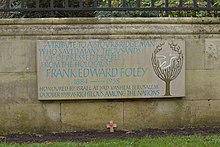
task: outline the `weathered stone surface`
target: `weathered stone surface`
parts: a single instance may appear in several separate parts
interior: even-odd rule
[[[80,35],[70,35],[66,34],[61,35],[57,34],[52,36],[50,35],[37,35],[29,36],[31,35],[15,36],[0,36],[0,39],[4,40],[8,40],[12,39],[17,40],[21,39],[22,40],[64,40],[83,39],[167,39],[174,38],[174,35],[175,35],[175,40],[176,39],[198,39],[215,38],[220,38],[220,34],[203,34],[202,36],[199,34],[194,34],[190,35],[190,34],[187,35],[177,34],[178,35],[172,34],[148,34],[150,35],[142,34],[122,34],[112,35],[104,34],[94,35],[90,34]]]
[[[60,113],[60,105],[58,104],[51,104],[47,105],[47,103],[43,103],[45,104],[1,104],[0,107],[0,133],[12,133],[33,132],[43,132],[56,131],[60,131],[60,123],[59,119]]]
[[[0,34],[4,36],[4,35],[8,36],[21,35],[40,35],[38,36],[45,35],[124,35],[149,34],[153,34],[166,35],[173,34],[177,35],[179,34],[183,35],[200,34],[220,34],[219,29],[220,25],[218,24],[212,24],[208,25],[204,24],[186,24],[184,25],[177,23],[176,24],[172,23],[156,24],[158,23],[140,24],[116,24],[118,23],[112,24],[96,24],[90,23],[81,25],[80,23],[72,25],[58,24],[48,24],[42,25],[38,24],[16,25],[1,25],[0,30]]]
[[[220,120],[220,108],[219,106],[220,100],[196,100],[192,101],[182,99],[184,100],[156,100],[136,102],[124,102],[124,128],[129,130],[133,129],[156,128],[167,128],[184,127],[188,127],[219,126]]]
[[[201,100],[197,101],[197,100],[195,101],[187,101],[186,104],[190,109],[190,125],[195,127],[198,126],[202,127],[213,126],[219,126],[220,120],[220,109],[219,104],[220,106],[220,100]]]
[[[77,18],[77,17],[73,19],[71,18],[26,18],[2,19],[0,23],[2,25],[18,25],[37,24],[149,24],[153,23],[158,24],[219,24],[220,22],[220,20],[212,17],[206,18],[208,17],[202,18],[204,17],[196,17],[198,18],[193,17],[179,18],[178,17],[174,18],[169,17],[159,18],[154,17],[150,18],[136,18],[122,17],[118,18],[116,17],[110,18],[102,17],[104,18],[99,17],[93,18]]]
[[[101,102],[95,101],[97,102],[83,102],[61,103],[61,120],[63,129],[61,130],[72,130],[70,131],[79,130],[107,130],[106,126],[109,121],[113,121],[117,124],[117,128],[114,130],[122,130],[123,128],[123,103],[121,102]]]
[[[103,130],[107,131],[106,124],[111,120],[118,124],[116,131],[124,129],[130,130],[133,129],[160,128],[208,126],[219,126],[220,122],[220,96],[219,88],[220,82],[220,55],[219,44],[220,32],[219,30],[220,22],[219,18],[179,18],[175,19],[171,18],[104,18],[106,19],[98,18],[78,18],[74,19],[70,18],[60,19],[59,19],[9,19],[0,21],[0,98],[0,133],[25,132],[37,132],[42,131],[47,132],[67,130],[68,131],[91,129]],[[38,101],[37,96],[36,65],[35,61],[36,55],[36,40],[57,40],[86,39],[110,39],[182,39],[186,40],[186,97],[181,99],[161,99],[141,100],[127,99],[116,101],[112,100],[108,101],[101,101],[97,100],[87,101],[62,101],[61,108],[59,102],[55,101]],[[174,85],[178,88],[178,84]]]
[[[186,126],[188,125],[190,110],[188,109],[187,108],[183,114],[182,108],[183,110],[183,101],[181,100],[147,100],[149,101],[131,102],[125,102],[124,105],[124,128],[128,130],[134,129],[155,128],[166,128],[179,127]]]
[[[15,40],[11,39],[13,40],[6,40],[0,41],[0,51],[1,49],[0,56],[0,72],[32,72],[36,71],[35,67],[35,52],[36,46],[35,41],[31,41]]]
[[[220,39],[206,39],[205,42],[205,69],[220,69]]]
[[[204,39],[186,39],[186,69],[189,70],[200,70],[204,69],[204,61],[205,63],[204,54],[204,48],[205,42],[204,44]]]
[[[60,103],[56,102],[47,102],[44,104],[43,102],[43,107],[45,111],[43,111],[47,114],[46,115],[51,121],[56,122],[60,122]]]
[[[39,101],[37,99],[37,87],[36,74],[34,73],[0,73],[0,100],[1,104],[14,104],[33,103],[39,103]]]
[[[220,95],[219,87],[220,83],[220,70],[186,70],[186,99],[192,99],[190,100],[197,99],[197,100],[201,99],[205,100],[204,99],[208,100],[213,99],[220,99],[219,95]]]

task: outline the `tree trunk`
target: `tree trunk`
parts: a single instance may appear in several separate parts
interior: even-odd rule
[[[170,83],[171,81],[170,80],[166,80],[165,83],[166,83],[166,87],[165,96],[171,96],[170,91]]]

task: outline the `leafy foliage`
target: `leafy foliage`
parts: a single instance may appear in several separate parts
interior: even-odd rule
[[[162,17],[166,16],[173,17],[220,17],[220,11],[196,11],[193,9],[194,5],[193,0],[182,0],[182,4],[180,4],[179,0],[169,0],[168,6],[172,8],[177,8],[182,7],[190,10],[184,10],[168,11],[162,10],[158,11],[154,10],[137,11],[97,11],[93,10],[89,11],[54,11],[54,17]],[[111,0],[111,4],[109,4],[109,0],[82,0],[82,3],[80,4],[79,0],[68,0],[68,8],[78,8],[82,6],[87,8],[96,6],[99,8],[106,8],[110,6],[113,8],[123,8],[123,5],[127,8],[135,8],[140,6],[140,8],[148,8],[152,7],[159,8],[165,8],[166,5],[165,0],[154,0],[154,3],[152,3],[152,0],[141,0],[139,4],[136,0],[128,0],[123,4],[123,1],[124,0]],[[18,11],[8,12],[1,12],[0,15],[1,18],[9,17],[14,18],[19,18],[26,17],[24,18],[39,17],[37,18],[50,17],[52,13],[47,11],[39,12]],[[36,0],[24,0],[24,8],[30,9],[37,7]],[[44,1],[46,0],[39,0],[39,8],[51,8],[50,0]],[[54,0],[54,8],[65,8],[65,0]],[[196,7],[201,8],[205,8],[209,6],[207,0],[197,0],[197,4]],[[21,0],[11,0],[10,8],[21,8]],[[220,0],[211,0],[210,6],[215,8],[216,7],[220,7]],[[6,0],[0,0],[0,8],[5,8]],[[97,1],[96,5],[93,3]]]
[[[107,11],[100,11],[96,13],[96,16],[103,17],[162,17],[166,16],[173,17],[219,17],[220,15],[220,11],[206,11],[183,10],[179,11],[167,11],[169,12],[163,11],[113,11],[115,12]],[[182,6],[183,8],[187,8],[192,9],[194,5],[193,0],[181,0],[183,1]],[[155,0],[155,2],[153,5],[154,7],[159,8],[164,8],[165,6],[165,0]],[[177,8],[181,6],[179,2],[179,0],[169,0],[169,4],[168,6],[172,8]],[[206,0],[197,0],[197,7],[200,8],[204,8],[208,7],[208,4]],[[128,0],[126,3],[126,7],[130,8],[134,8],[137,7],[136,0]],[[141,1],[141,3],[140,7],[148,8],[153,6],[152,5],[151,0],[144,0],[146,1]],[[220,1],[218,0],[212,0],[211,7],[220,7]],[[113,2],[111,3],[116,4],[114,3],[118,4],[113,6],[119,7],[122,7],[122,3],[121,1],[113,0]]]

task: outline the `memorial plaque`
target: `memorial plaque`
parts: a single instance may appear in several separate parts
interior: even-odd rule
[[[76,99],[112,99],[135,98],[153,98],[176,97],[185,97],[185,40],[155,40],[133,39],[127,39],[89,40],[61,40],[37,41],[37,65],[38,87],[38,100],[53,100]]]

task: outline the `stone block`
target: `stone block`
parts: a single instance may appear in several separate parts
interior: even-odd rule
[[[186,70],[186,98],[184,99],[195,99],[199,100],[200,99],[204,100],[204,99],[208,100],[213,99],[220,99],[219,95],[220,95],[219,87],[220,83],[220,70]]]
[[[12,104],[33,103],[39,103],[39,101],[37,99],[37,89],[36,74],[34,73],[0,73],[0,100],[1,104]]]
[[[0,47],[1,52],[0,53],[0,72],[32,72],[36,71],[35,60],[36,45],[35,41],[27,40],[16,40],[10,39],[12,40],[6,40],[0,41],[1,46]]]
[[[186,69],[189,70],[200,70],[204,69],[204,45],[205,47],[204,39],[187,39],[185,40],[186,46],[185,44],[186,50],[186,60],[185,58],[186,65]]]
[[[165,128],[188,127],[212,127],[219,126],[220,120],[220,100],[183,100],[153,100],[149,101],[131,102],[124,102],[124,129],[130,130],[135,129],[158,128]]]
[[[163,99],[158,100],[154,99],[156,100],[150,100],[135,102],[125,102],[124,105],[124,129],[129,130],[137,129],[156,128],[167,128],[178,127],[187,126],[189,121],[187,116],[191,115],[190,114],[190,109],[185,109],[185,111],[181,111],[184,107],[183,105],[183,101],[180,99],[166,100],[168,99],[162,100]]]
[[[25,133],[32,132],[30,133],[41,132],[47,132],[60,131],[60,107],[59,103],[51,103],[49,104],[46,103],[42,104],[1,104],[0,107],[0,133]]]
[[[194,101],[187,101],[186,104],[189,108],[190,107],[191,114],[190,115],[190,125],[194,127],[214,127],[219,126],[220,122],[220,109],[219,104],[220,106],[220,100],[198,100]]]
[[[117,126],[116,130],[122,130],[123,128],[123,103],[121,102],[100,102],[96,101],[95,103],[91,102],[81,102],[65,103],[61,103],[61,120],[63,129],[61,129],[67,131],[88,130],[96,130],[109,131],[106,127],[107,123],[112,120],[113,122],[117,124]]]

